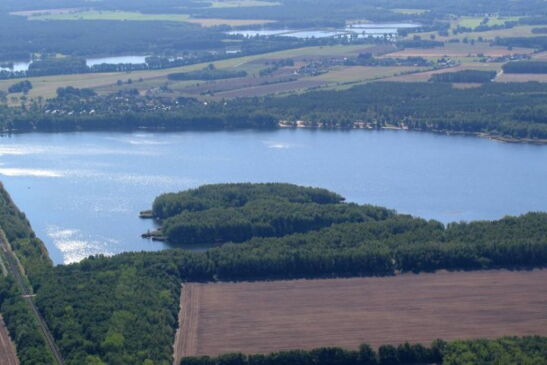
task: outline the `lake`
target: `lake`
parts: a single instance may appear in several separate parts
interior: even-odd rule
[[[273,131],[240,131],[157,133],[101,133],[23,134],[0,138],[0,178],[18,206],[27,214],[38,236],[44,240],[52,258],[56,264],[75,262],[91,254],[114,254],[126,251],[155,250],[166,248],[168,244],[141,239],[140,234],[153,228],[153,221],[138,219],[138,211],[150,208],[155,196],[161,193],[186,189],[209,183],[232,182],[286,182],[328,188],[343,195],[351,202],[376,204],[419,216],[447,222],[465,220],[490,219],[547,209],[547,146],[502,143],[474,137],[448,136],[406,131],[333,131],[280,129]]]
[[[146,56],[131,55],[129,56],[118,56],[86,59],[86,65],[89,67],[105,63],[110,64],[141,64],[146,63]],[[13,62],[13,67],[0,67],[0,71],[6,71],[15,72],[28,71],[30,65],[32,61],[28,62]]]
[[[235,35],[240,35],[248,38],[258,36],[271,36],[292,37],[301,39],[320,38],[327,38],[345,36],[349,36],[355,34],[362,38],[366,33],[366,36],[380,36],[397,34],[398,29],[408,29],[420,27],[420,24],[404,23],[356,23],[348,26],[344,29],[333,30],[329,29],[288,30],[290,29],[280,30],[238,30],[225,32],[226,34]]]
[[[142,64],[146,63],[146,58],[149,56],[137,56],[134,55],[130,56],[116,56],[112,57],[92,58],[86,60],[86,64],[89,68],[95,65],[106,64]]]

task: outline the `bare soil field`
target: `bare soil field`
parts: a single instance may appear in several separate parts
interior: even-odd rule
[[[0,317],[0,364],[5,365],[20,365],[16,354],[16,349],[9,336],[7,329],[1,316]]]
[[[430,274],[407,274],[391,277],[230,283],[185,284],[181,294],[181,308],[179,320],[182,324],[175,342],[175,361],[182,356],[201,355],[214,355],[228,352],[265,353],[281,350],[302,348],[307,349],[323,346],[339,346],[355,349],[361,342],[377,346],[384,344],[398,344],[406,341],[427,344],[437,338],[451,340],[459,338],[496,337],[506,335],[547,335],[547,293],[545,286],[547,270],[520,271],[493,270],[469,272],[441,272]]]

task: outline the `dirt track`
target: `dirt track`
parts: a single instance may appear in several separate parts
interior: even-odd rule
[[[186,284],[182,292],[181,314],[183,336],[178,336],[175,344],[177,360],[181,356],[208,354],[212,355],[229,352],[262,353],[285,349],[336,346],[355,348],[363,342],[376,346],[387,343],[396,344],[406,341],[428,343],[437,338],[447,339],[536,334],[547,335],[547,270],[529,271],[492,271],[425,274],[407,274],[393,277],[232,283]]]
[[[19,363],[16,353],[15,347],[10,338],[2,317],[0,315],[0,364],[5,365],[18,365]]]

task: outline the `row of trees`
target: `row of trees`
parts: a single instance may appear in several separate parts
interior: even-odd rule
[[[464,83],[484,83],[492,81],[496,75],[496,71],[467,70],[461,70],[463,71],[451,72],[447,72],[435,74],[431,75],[430,81],[437,82]]]
[[[505,73],[524,73],[539,74],[543,74],[547,73],[547,61],[517,61],[513,62],[509,62],[503,65],[502,68]]]
[[[206,81],[213,80],[235,78],[243,77],[247,76],[247,72],[243,70],[222,70],[216,69],[214,65],[212,64],[201,70],[193,71],[189,72],[175,73],[168,74],[168,79],[173,80],[202,80]]]
[[[280,119],[295,124],[297,120],[303,120],[309,127],[336,128],[352,128],[356,122],[366,123],[371,129],[394,125],[416,130],[482,134],[519,139],[547,139],[547,125],[528,118],[529,113],[520,113],[525,108],[538,108],[547,104],[547,87],[541,83],[486,83],[480,87],[464,90],[452,88],[448,83],[408,83],[378,82],[357,86],[347,90],[318,91],[283,97],[245,98],[226,101],[203,103],[186,100],[180,102],[170,99],[132,94],[71,98],[57,97],[42,105],[35,103],[28,107],[0,107],[0,127],[6,131],[116,130],[144,128],[148,129],[169,130],[237,128],[276,128]]]
[[[12,339],[16,345],[17,355],[22,365],[32,365],[36,364],[51,365],[55,363],[39,327],[35,316],[30,307],[25,301],[12,276],[8,272],[7,276],[0,276],[0,310]],[[20,262],[25,268],[28,277],[37,280],[45,274],[52,266],[43,243],[36,238],[24,214],[17,209],[7,192],[0,183],[0,241],[10,243]]]
[[[324,347],[307,351],[303,350],[282,351],[263,355],[246,355],[239,353],[226,354],[216,357],[203,356],[199,357],[186,357],[181,360],[181,365],[281,365],[288,364],[311,365],[409,365],[428,364],[451,365],[496,364],[504,365],[521,364],[541,364],[547,361],[547,337],[528,336],[526,337],[505,337],[494,340],[482,339],[474,340],[446,342],[441,340],[436,340],[428,347],[419,344],[413,345],[406,343],[396,347],[391,345],[382,345],[376,352],[367,344],[361,345],[358,350],[353,351],[335,347]]]

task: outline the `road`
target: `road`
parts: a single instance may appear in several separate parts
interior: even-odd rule
[[[14,278],[19,288],[23,295],[24,300],[28,304],[38,321],[39,326],[49,348],[54,357],[55,361],[58,365],[65,365],[64,361],[56,345],[49,329],[41,314],[38,311],[32,298],[34,294],[25,281],[12,251],[7,248],[7,243],[2,241],[1,240],[0,244],[7,262],[6,261],[8,271]]]

